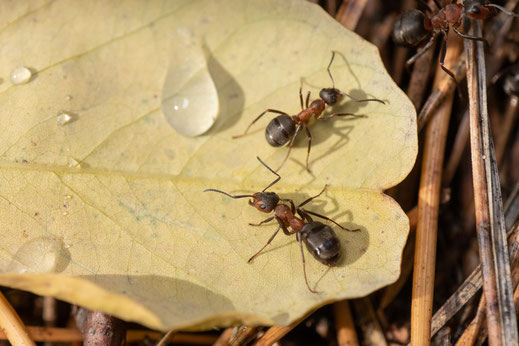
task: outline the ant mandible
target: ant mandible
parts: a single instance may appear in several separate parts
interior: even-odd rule
[[[320,196],[325,190],[327,186],[326,184],[320,193],[307,199],[295,207],[295,205],[292,199],[281,199],[275,192],[266,192],[266,190],[275,184],[281,179],[280,175],[273,170],[258,157],[258,161],[271,172],[278,177],[260,192],[257,192],[251,195],[232,195],[223,191],[215,189],[207,189],[203,192],[216,192],[227,196],[234,199],[245,198],[252,198],[248,203],[262,213],[268,213],[274,212],[274,216],[268,218],[256,224],[248,223],[252,226],[259,226],[275,219],[278,224],[278,228],[263,247],[248,260],[248,264],[263,251],[272,241],[281,229],[285,235],[290,235],[295,234],[300,246],[302,259],[305,282],[310,292],[317,293],[317,291],[313,290],[308,283],[304,253],[302,244],[305,243],[307,250],[320,262],[328,266],[335,266],[340,258],[341,252],[340,241],[331,227],[320,222],[313,221],[310,215],[318,217],[333,223],[342,229],[348,231],[358,231],[360,229],[350,230],[342,226],[332,219],[320,214],[301,208],[314,199]],[[289,205],[281,203],[286,201]],[[297,213],[300,218],[295,215]]]
[[[466,0],[461,4],[456,4],[457,0],[452,0],[449,4],[442,6],[438,0],[433,0],[438,10],[435,14],[424,0],[419,1],[426,9],[426,13],[416,9],[410,10],[402,14],[395,22],[393,33],[393,39],[398,44],[411,47],[416,46],[426,38],[429,37],[428,42],[413,56],[407,60],[406,65],[410,66],[432,46],[439,35],[443,36],[439,62],[442,69],[458,84],[454,74],[444,66],[444,60],[446,53],[446,43],[450,27],[452,27],[453,31],[460,36],[467,39],[486,42],[484,38],[468,35],[460,32],[457,28],[461,25],[462,21],[465,16],[472,19],[486,19],[496,14],[498,10],[502,11],[509,15],[518,16],[518,15],[498,5],[492,4],[484,0]]]
[[[351,113],[335,113],[323,116],[321,115],[327,106],[333,106],[341,100],[342,96],[346,96],[357,102],[361,102],[376,101],[385,104],[385,102],[376,98],[368,99],[357,99],[350,95],[335,88],[334,80],[330,71],[330,68],[335,56],[335,51],[332,51],[332,56],[327,68],[328,73],[332,82],[332,88],[325,88],[321,89],[319,94],[320,98],[309,103],[310,99],[310,91],[307,92],[306,101],[303,105],[302,85],[299,90],[299,94],[301,110],[297,115],[291,116],[285,112],[273,109],[267,109],[263,112],[251,122],[243,134],[231,137],[234,139],[245,136],[253,124],[257,122],[261,117],[267,113],[280,114],[270,121],[266,128],[265,133],[266,140],[271,146],[278,147],[284,145],[289,142],[287,154],[279,167],[276,171],[280,170],[288,158],[296,138],[300,131],[304,128],[308,138],[308,145],[306,161],[306,168],[309,173],[309,156],[311,148],[312,137],[308,127],[310,121],[313,115],[316,120],[326,120],[340,116],[365,117],[362,115],[358,115]]]

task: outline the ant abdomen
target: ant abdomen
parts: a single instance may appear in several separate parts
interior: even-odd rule
[[[341,251],[340,241],[339,240],[332,228],[320,222],[314,221],[304,225],[301,231],[302,238],[309,252],[320,262],[328,266],[334,266],[338,261],[340,257]]]
[[[278,147],[283,145],[289,142],[294,135],[296,131],[296,127],[294,121],[290,116],[286,115],[280,115],[271,120],[266,128],[265,132],[265,136],[267,141],[271,146]]]
[[[399,16],[395,22],[393,32],[393,38],[394,42],[400,45],[411,47],[413,47],[417,45],[426,38],[429,34],[424,25],[425,21],[425,16],[423,12],[417,9],[413,9],[403,13],[403,14]]]

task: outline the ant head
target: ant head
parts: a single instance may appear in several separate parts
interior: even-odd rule
[[[463,3],[464,10],[464,14],[468,17],[474,19],[485,19],[495,14],[496,12],[494,8],[484,5],[484,1],[478,0],[465,0]]]
[[[339,102],[342,96],[340,90],[333,88],[324,88],[320,91],[319,95],[322,100],[328,105],[334,105],[338,102]]]
[[[275,208],[278,203],[280,199],[276,193],[272,192],[257,192],[252,196],[252,200],[249,201],[249,205],[253,206],[259,211],[267,213],[271,212]]]

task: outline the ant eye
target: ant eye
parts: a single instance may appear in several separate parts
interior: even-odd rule
[[[260,207],[262,209],[266,209],[266,205],[265,204],[261,204]]]

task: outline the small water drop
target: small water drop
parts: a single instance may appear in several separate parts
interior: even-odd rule
[[[75,159],[73,158],[69,158],[68,163],[68,167],[74,167],[78,168],[81,167],[81,163]]]
[[[70,253],[63,246],[62,242],[52,237],[39,237],[24,243],[16,252],[13,256],[11,262],[7,267],[7,272],[23,273],[27,272],[34,273],[55,273],[64,271],[70,262]]]
[[[16,68],[11,72],[10,78],[12,83],[16,85],[27,83],[30,79],[32,75],[32,72],[27,68],[23,66]]]
[[[63,112],[57,115],[57,121],[59,125],[63,126],[67,124],[72,121],[72,117],[70,114]]]
[[[162,92],[162,110],[168,122],[176,131],[185,136],[191,137],[200,135],[208,131],[216,121],[219,111],[219,103],[217,90],[206,61],[203,52],[191,46],[186,52],[190,59],[185,60],[183,63],[171,65],[165,80]]]
[[[67,95],[63,98],[67,101],[68,101],[72,99],[72,96],[71,95]]]
[[[70,213],[67,211],[63,211],[62,214],[64,216],[66,216]]]
[[[63,248],[68,249],[72,246],[71,245],[67,243],[64,243]]]
[[[486,159],[486,155],[482,155],[482,159],[485,160]]]
[[[64,198],[65,200],[70,199],[73,197],[70,195],[65,195]]]

